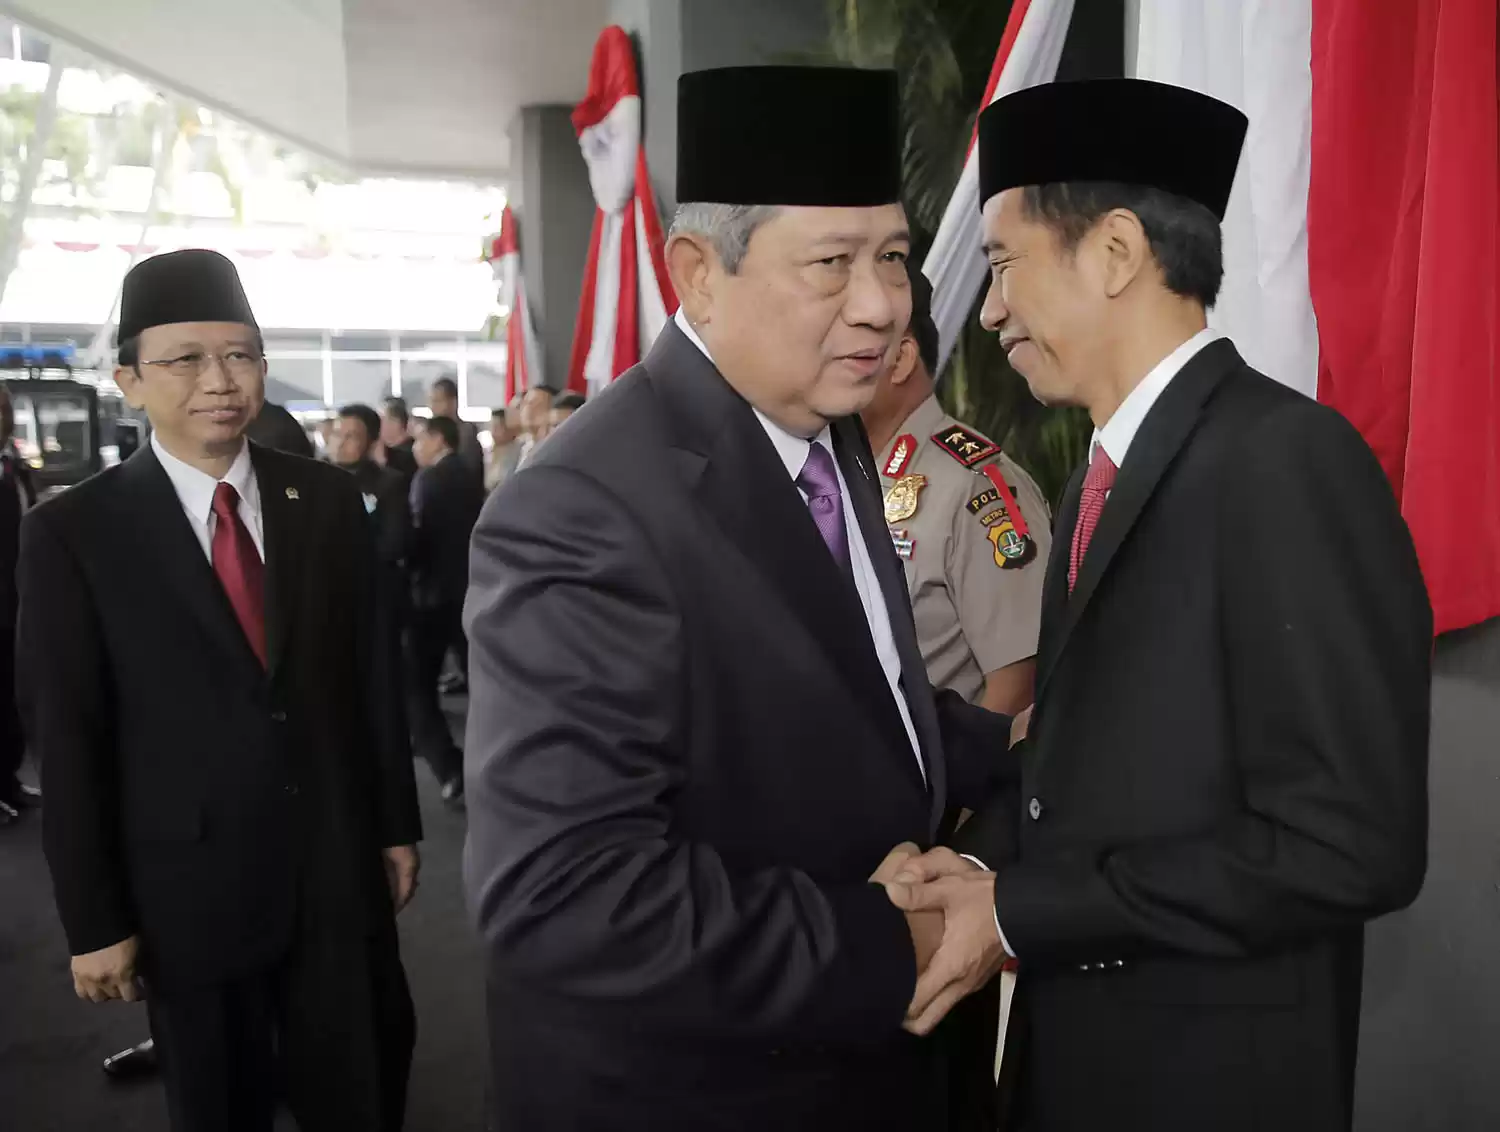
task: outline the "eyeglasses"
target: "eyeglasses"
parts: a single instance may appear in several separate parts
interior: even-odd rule
[[[234,380],[242,380],[258,376],[263,359],[261,355],[239,350],[232,350],[225,353],[194,352],[172,358],[142,361],[142,365],[162,368],[178,378],[197,378],[203,374],[211,361],[217,361],[225,373]]]

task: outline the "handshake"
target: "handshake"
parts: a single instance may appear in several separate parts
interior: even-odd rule
[[[890,852],[870,879],[884,887],[893,904],[905,913],[917,957],[918,981],[903,1027],[916,1035],[928,1035],[958,1002],[983,986],[998,973],[1008,956],[995,909],[995,875],[974,861],[941,846],[923,854],[915,844],[903,843]],[[1029,707],[1012,721],[1011,746],[1027,735],[1032,711]]]
[[[918,982],[903,1025],[910,1033],[927,1036],[960,1000],[984,986],[1001,968],[1007,957],[995,913],[995,874],[943,846],[922,854],[915,844],[903,843],[890,852],[870,880],[884,886],[893,904],[905,913],[917,958]]]

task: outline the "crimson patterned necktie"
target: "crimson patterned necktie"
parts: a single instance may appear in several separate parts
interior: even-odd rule
[[[1117,468],[1101,444],[1096,444],[1082,488],[1078,515],[1073,536],[1068,577],[1070,595],[1076,585],[1077,577],[1109,493],[1115,481]]]
[[[833,456],[823,445],[815,441],[811,444],[805,463],[795,482],[807,497],[807,506],[820,535],[842,570],[852,578],[853,572],[837,469]]]
[[[267,663],[266,633],[264,609],[264,565],[250,533],[238,513],[239,494],[233,486],[225,482],[218,482],[213,501],[213,512],[217,519],[211,542],[212,565],[250,645],[264,668]]]

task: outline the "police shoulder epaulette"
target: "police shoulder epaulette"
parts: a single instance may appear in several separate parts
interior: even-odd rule
[[[960,425],[949,426],[932,436],[932,441],[964,467],[970,468],[999,452],[999,447],[984,437]]]

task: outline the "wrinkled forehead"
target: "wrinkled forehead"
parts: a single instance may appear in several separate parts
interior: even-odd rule
[[[159,325],[144,329],[140,336],[140,350],[145,355],[175,351],[179,353],[194,350],[256,349],[259,339],[255,329],[242,323],[212,322],[183,322]]]
[[[770,242],[788,246],[816,246],[839,245],[851,251],[880,248],[893,244],[910,242],[909,228],[903,205],[895,203],[871,207],[840,207],[784,206],[757,231],[757,236],[764,234]]]

